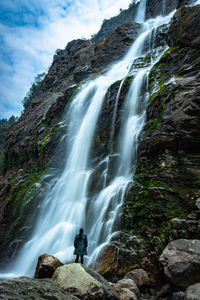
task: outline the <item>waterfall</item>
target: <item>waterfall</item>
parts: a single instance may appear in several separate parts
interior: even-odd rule
[[[9,271],[10,276],[33,275],[39,254],[48,253],[59,258],[62,262],[71,261],[73,257],[73,239],[80,227],[84,228],[89,240],[88,256],[85,261],[88,265],[95,261],[103,247],[111,240],[113,233],[120,229],[118,225],[124,196],[128,185],[132,182],[137,155],[138,137],[145,123],[145,110],[148,93],[146,87],[149,72],[155,62],[163,54],[159,51],[149,67],[131,70],[135,60],[145,55],[143,50],[146,41],[151,39],[152,33],[159,26],[169,22],[172,15],[165,17],[161,17],[143,23],[143,30],[130,48],[127,54],[118,62],[112,65],[108,71],[83,86],[72,102],[65,117],[69,120],[67,135],[67,145],[68,151],[63,173],[49,184],[49,189],[44,199],[39,216],[31,237],[24,245]],[[118,92],[117,101],[124,80],[130,73],[134,75],[130,88],[123,105],[123,113],[117,148],[115,152],[110,153],[97,164],[104,167],[101,175],[103,183],[100,188],[91,195],[88,192],[90,182],[96,167],[91,164],[92,156],[91,150],[97,124],[108,88],[117,81],[122,81]],[[144,22],[145,14],[146,0],[140,0],[136,21]],[[113,175],[108,175],[110,160],[115,156],[116,158],[113,168]],[[111,129],[114,131],[114,121]],[[114,120],[117,115],[114,111]]]
[[[135,18],[135,22],[138,23],[143,23],[145,19],[146,13],[146,4],[147,0],[140,0],[138,7],[138,8]]]

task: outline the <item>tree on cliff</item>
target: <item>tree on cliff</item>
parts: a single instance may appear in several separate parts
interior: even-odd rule
[[[46,74],[45,72],[42,73],[35,76],[34,81],[30,89],[27,93],[23,100],[22,100],[24,108],[27,109],[25,108],[29,107],[32,102],[37,95],[41,86],[42,81],[44,78]]]

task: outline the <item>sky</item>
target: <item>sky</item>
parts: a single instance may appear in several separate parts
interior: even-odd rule
[[[36,75],[43,72],[47,72],[51,64],[56,49],[63,49],[70,40],[84,37],[88,38],[99,30],[102,23],[103,19],[107,19],[118,14],[120,9],[127,9],[132,0],[35,0],[0,0],[0,118],[8,118],[12,115],[19,116],[23,110],[22,101],[32,84]]]

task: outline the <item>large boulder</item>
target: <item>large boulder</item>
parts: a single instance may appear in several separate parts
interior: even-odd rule
[[[115,282],[125,276],[126,273],[136,268],[138,268],[142,261],[142,259],[146,257],[151,250],[151,246],[149,242],[147,242],[143,239],[139,238],[135,235],[131,235],[120,232],[118,236],[115,236],[116,240],[109,244],[104,248],[100,258],[98,262],[97,269],[100,274],[110,281]]]
[[[169,44],[172,46],[176,45],[174,46],[180,45],[184,47],[194,47],[200,49],[200,24],[199,20],[200,10],[200,5],[195,5],[197,6],[189,7],[183,7],[177,11],[173,18],[169,31]]]
[[[63,265],[57,258],[51,255],[47,254],[42,254],[44,255],[39,256],[37,265],[34,277],[37,278],[51,278],[54,272],[57,268],[58,267]]]
[[[200,274],[199,270],[200,266],[200,240],[192,240],[181,239],[170,242],[164,250],[160,258],[160,261],[164,267],[164,272],[169,281],[174,285],[180,288],[185,288],[200,281]]]
[[[120,298],[116,292],[104,278],[94,271],[80,264],[71,263],[71,264],[65,265],[57,268],[53,275],[52,279],[56,284],[67,292],[72,293],[80,299],[94,299],[117,300]]]
[[[58,300],[78,300],[78,298],[74,296],[67,293],[60,288],[50,279],[34,279],[27,277],[20,277],[15,279],[11,280],[0,281],[0,299],[7,300],[26,300],[30,299],[35,300],[43,300],[47,299]]]

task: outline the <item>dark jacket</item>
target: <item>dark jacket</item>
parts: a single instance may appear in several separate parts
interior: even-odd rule
[[[75,246],[74,254],[77,255],[86,255],[87,253],[87,248],[88,244],[87,240],[87,237],[83,232],[82,237],[81,239],[79,234],[77,234],[74,240],[74,248]]]

